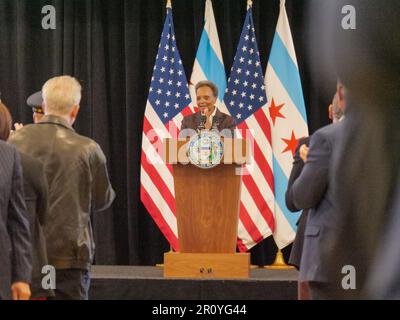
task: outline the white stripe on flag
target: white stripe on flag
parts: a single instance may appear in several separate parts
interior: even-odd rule
[[[195,89],[195,85],[199,82],[207,79],[197,59],[195,59],[190,80],[189,88],[193,104],[196,105],[196,101],[197,99]]]
[[[275,104],[280,104],[284,103],[284,107],[280,110],[285,119],[276,118],[276,124],[272,126],[272,143],[275,156],[286,176],[289,177],[291,171],[293,160],[292,154],[289,152],[282,153],[288,145],[281,139],[283,138],[290,139],[293,129],[297,139],[298,138],[308,136],[308,131],[307,124],[305,123],[303,118],[284,88],[271,65],[268,63],[268,75],[266,76],[268,87],[267,95],[270,102],[274,99]],[[285,125],[279,125],[278,121],[285,121]]]
[[[292,228],[288,222],[288,221],[280,208],[276,202],[275,211],[275,222],[276,222],[275,226],[274,239],[279,249],[283,248],[294,241],[294,240],[296,233]]]
[[[246,121],[247,124],[249,129],[253,131],[252,135],[254,138],[254,140],[258,145],[261,149],[264,155],[268,155],[272,154],[272,148],[259,123],[255,118],[254,116],[250,116]],[[266,156],[265,157],[265,158],[271,169],[273,164],[272,161],[272,157]],[[261,108],[263,109],[264,114],[266,114],[265,109],[265,107]]]
[[[268,224],[264,218],[261,214],[256,204],[255,203],[253,198],[244,184],[242,184],[242,188],[241,191],[242,195],[241,200],[243,205],[246,209],[257,228],[259,232],[263,235],[267,232],[271,231]]]
[[[176,236],[178,236],[177,227],[177,221],[175,216],[171,210],[168,204],[167,204],[157,188],[153,183],[151,178],[149,176],[146,171],[142,167],[141,174],[141,183],[154,202],[157,206],[157,207],[161,212],[164,219],[170,228]]]
[[[276,26],[276,31],[282,40],[282,41],[285,45],[288,52],[293,61],[296,65],[297,67],[297,59],[296,57],[294,45],[290,27],[285,7],[285,1],[281,1],[280,6],[280,15],[278,19],[277,28]]]
[[[260,169],[260,168],[257,163],[254,163],[252,170],[253,170],[251,176],[258,187],[263,198],[272,212],[274,212],[274,195],[269,185],[265,179],[263,174]]]
[[[148,161],[156,170],[161,177],[165,184],[168,188],[172,195],[174,195],[174,181],[172,176],[171,173],[167,167],[167,166],[156,150],[149,141],[145,135],[143,135],[142,146],[143,146],[143,150],[147,157]]]
[[[145,114],[145,116],[152,126],[154,128],[155,128],[158,134],[162,139],[169,138],[172,136],[170,134],[163,123],[160,119],[157,114],[154,110],[152,105],[148,102],[147,102]]]
[[[238,227],[238,234],[241,234],[241,239],[244,245],[248,248],[254,246],[254,241],[253,241],[251,236],[247,231],[241,220],[239,220]]]
[[[211,46],[216,54],[221,63],[223,64],[222,52],[221,51],[220,45],[215,19],[211,0],[206,0],[205,9],[205,25],[204,29],[207,33],[210,40]]]
[[[218,32],[216,26],[212,3],[210,0],[206,0],[205,9],[205,22],[202,35],[200,41],[195,60],[189,86],[190,92],[192,99],[193,105],[196,105],[196,100],[195,86],[199,81],[206,80],[214,82],[217,86],[220,92],[217,101],[216,106],[222,112],[230,114],[228,110],[221,100],[226,87],[226,78],[221,50],[219,42]]]
[[[293,128],[299,127],[299,130],[303,130],[307,135],[308,133],[307,125],[297,107],[288,94],[280,80],[277,76],[273,67],[268,63],[268,73],[266,83],[267,81],[269,95],[267,92],[268,102],[269,100],[269,106],[273,97],[276,104],[280,104],[284,103],[284,107],[281,109],[281,113],[286,117],[283,120],[288,121],[288,126],[279,127],[280,131],[285,129],[289,132]],[[276,122],[283,119],[281,118],[276,118]],[[272,124],[272,128],[276,127],[276,124],[274,127]]]

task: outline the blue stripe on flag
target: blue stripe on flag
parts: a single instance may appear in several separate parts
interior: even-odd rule
[[[301,83],[298,69],[296,65],[291,58],[287,50],[278,33],[276,31],[275,34],[271,50],[269,61],[279,79],[306,123],[307,123],[307,118],[305,110],[304,99],[302,92]]]
[[[288,221],[294,231],[297,229],[296,223],[301,213],[300,211],[295,213],[288,210],[286,206],[285,199],[285,194],[287,189],[288,179],[282,169],[274,155],[273,160],[274,180],[275,186],[274,184],[275,190],[275,199],[284,215]]]
[[[207,79],[215,83],[219,89],[219,93],[218,97],[221,102],[225,93],[226,85],[226,77],[225,70],[223,65],[219,59],[211,45],[209,38],[206,32],[203,32],[201,38],[198,49],[196,58],[202,69]]]

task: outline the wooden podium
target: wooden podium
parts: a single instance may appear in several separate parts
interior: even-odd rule
[[[181,140],[165,139],[165,161],[173,165],[173,171],[180,252],[169,252],[164,254],[164,277],[169,278],[249,278],[249,253],[236,253],[236,249],[241,185],[240,165],[249,162],[248,146],[244,140],[234,139],[223,139],[224,155],[220,164],[212,169],[202,169],[190,164],[187,154],[189,139]]]

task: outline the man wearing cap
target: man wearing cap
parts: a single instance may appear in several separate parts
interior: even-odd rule
[[[40,91],[29,96],[27,100],[27,105],[32,108],[33,116],[33,123],[37,123],[41,120],[44,115],[43,107],[42,106],[43,103],[42,92]],[[17,130],[21,129],[24,125],[21,123],[16,123],[14,124],[15,130]]]
[[[27,105],[31,107],[32,107],[33,117],[33,123],[37,123],[43,118],[44,114],[43,108],[42,106],[43,102],[42,93],[41,91],[35,93],[28,97],[27,101]]]

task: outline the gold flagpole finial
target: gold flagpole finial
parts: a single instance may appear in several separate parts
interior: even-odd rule
[[[172,4],[171,0],[167,0],[166,8],[172,8]]]
[[[284,257],[282,252],[279,248],[274,262],[272,265],[268,265],[264,267],[265,269],[276,270],[287,270],[294,269],[294,267],[290,265],[287,265],[284,259]]]
[[[247,0],[247,9],[251,8],[253,4],[253,1],[251,0]]]

